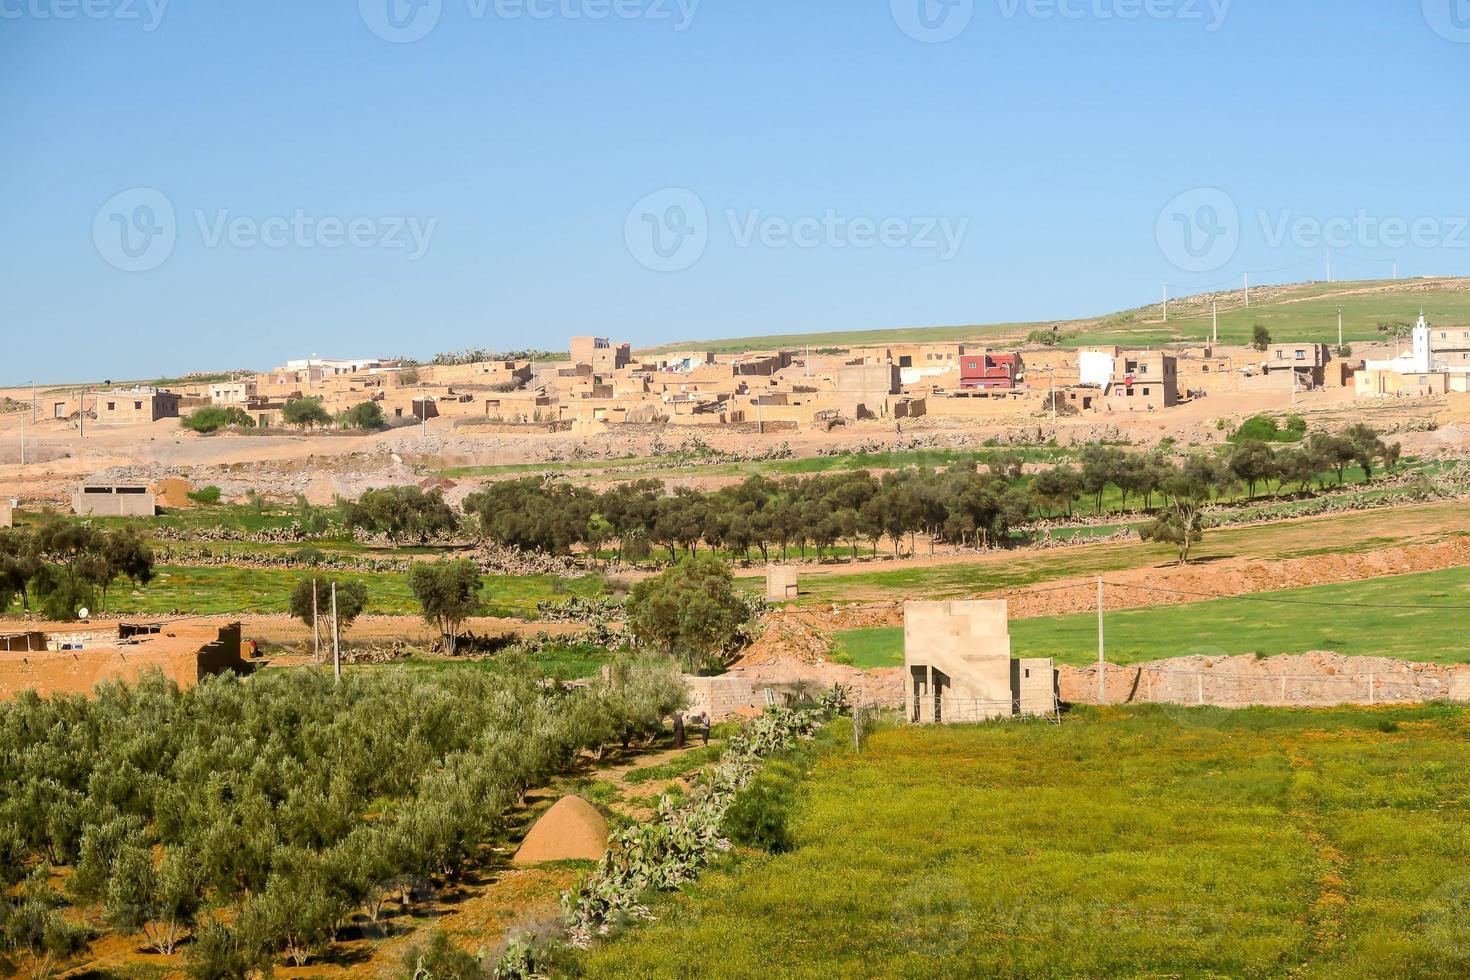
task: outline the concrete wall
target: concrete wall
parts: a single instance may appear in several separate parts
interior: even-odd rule
[[[744,678],[727,676],[713,677],[701,677],[686,675],[684,679],[690,691],[689,714],[707,712],[714,724],[735,715],[763,711],[767,703],[764,690],[757,690],[751,681]]]
[[[8,528],[13,526],[13,508],[10,500],[0,500],[0,528]]]

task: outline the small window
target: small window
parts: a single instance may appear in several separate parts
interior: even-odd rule
[[[1150,393],[1150,389],[1147,387],[1143,387],[1142,392],[1143,396],[1147,397]]]
[[[1306,361],[1306,351],[1302,350],[1297,350],[1295,353],[1296,360],[1301,361]]]
[[[134,409],[141,411],[143,407],[142,401],[134,401]]]
[[[107,411],[116,411],[116,403],[111,401],[107,402]]]
[[[1275,353],[1275,358],[1278,360],[1284,360],[1284,351],[1278,350]]]

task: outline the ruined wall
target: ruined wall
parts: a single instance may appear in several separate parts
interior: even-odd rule
[[[684,679],[690,691],[689,714],[696,714],[702,711],[708,713],[712,722],[717,723],[734,715],[764,710],[767,703],[763,691],[758,691],[750,680],[736,676],[702,677],[686,675]]]

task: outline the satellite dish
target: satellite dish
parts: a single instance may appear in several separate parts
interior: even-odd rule
[[[86,607],[82,607],[79,611],[79,619],[86,620],[89,616],[89,611]]]

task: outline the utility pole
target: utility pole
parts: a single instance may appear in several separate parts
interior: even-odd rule
[[[338,622],[337,595],[336,583],[333,582],[331,591],[332,609],[332,622],[334,669],[334,676],[337,683],[341,682],[340,635]]]
[[[79,401],[79,438],[85,438],[85,401],[86,389],[84,388]]]
[[[318,580],[313,576],[312,583],[312,607],[313,641],[314,661],[317,665],[321,665],[320,638],[318,604]]]
[[[1212,345],[1218,346],[1218,302],[1212,303]]]
[[[20,464],[24,467],[26,460],[25,419],[23,413],[20,422]]]
[[[1397,260],[1393,260],[1393,273],[1392,277],[1394,281],[1398,281],[1398,264]]]
[[[1168,322],[1168,300],[1169,296],[1168,291],[1168,286],[1166,283],[1164,286],[1163,311],[1163,321],[1166,325]]]
[[[1106,673],[1104,619],[1104,581],[1100,575],[1097,580],[1097,615],[1098,637],[1098,705],[1103,705],[1107,704],[1106,691]]]
[[[1330,248],[1326,251],[1326,282],[1332,282],[1332,254]]]
[[[31,384],[32,390],[32,425],[34,426],[37,421],[37,400],[36,385],[33,379]]]
[[[1343,317],[1342,308],[1339,304],[1337,307],[1338,331],[1338,343],[1339,351],[1344,347]]]
[[[1052,420],[1055,422],[1057,418],[1057,411],[1054,374],[1055,370],[1054,365],[1048,368],[1049,378],[1050,402]]]
[[[1245,307],[1250,308],[1250,291],[1249,274],[1247,271],[1244,276]]]

